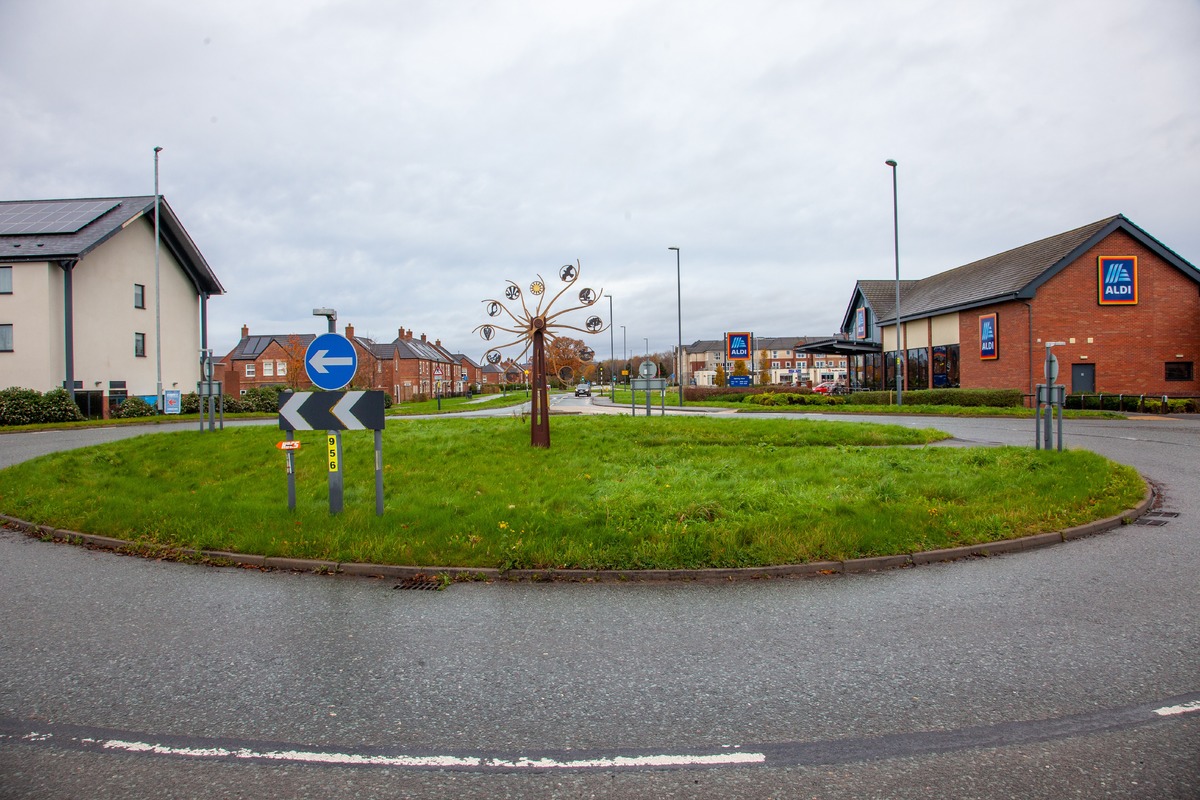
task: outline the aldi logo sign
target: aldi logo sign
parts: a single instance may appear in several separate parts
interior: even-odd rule
[[[998,359],[997,315],[994,313],[980,316],[979,321],[980,345],[980,360],[993,360]]]
[[[867,339],[866,326],[866,311],[865,307],[860,307],[856,309],[855,324],[855,338],[860,340]]]
[[[1136,255],[1125,257],[1100,257],[1098,261],[1099,305],[1136,305],[1138,300],[1137,261]]]
[[[746,360],[751,358],[751,334],[748,332],[726,333],[727,355],[727,360]]]

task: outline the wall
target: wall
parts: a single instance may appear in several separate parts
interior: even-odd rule
[[[1041,382],[1046,341],[1062,341],[1068,344],[1053,349],[1060,363],[1059,383],[1069,386],[1071,363],[1094,363],[1097,391],[1138,394],[1200,395],[1200,382],[1165,382],[1164,361],[1200,361],[1200,286],[1123,231],[1116,231],[1040,287],[1031,303],[1033,319],[1032,360],[1030,352],[1028,310],[1022,303],[1006,303],[961,313],[959,328],[962,346],[962,386],[1030,389],[1030,364],[1033,360],[1033,384]],[[1097,260],[1099,256],[1138,256],[1138,304],[1134,306],[1100,306],[1097,301],[1098,287]],[[990,363],[979,359],[978,316],[993,311],[998,314],[1000,358]]]
[[[0,353],[0,389],[15,386],[45,391],[61,386],[65,376],[65,360],[63,342],[63,271],[57,265],[46,262],[12,263],[13,294],[0,296],[0,323],[13,324],[14,352]]]

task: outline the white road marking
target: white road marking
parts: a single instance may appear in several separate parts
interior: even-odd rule
[[[245,748],[232,749],[217,747],[178,747],[153,743],[113,739],[95,743],[108,750],[205,759],[214,758],[254,759],[298,763],[353,766],[429,767],[436,768],[470,767],[514,770],[599,769],[739,765],[766,763],[766,754],[751,752],[732,752],[712,754],[689,754],[617,756],[563,760],[542,757],[509,759],[443,755],[416,756],[412,755],[367,755],[347,753],[296,750],[278,751],[262,751]]]
[[[1174,706],[1170,706],[1154,709],[1154,713],[1163,716],[1170,716],[1200,711],[1200,700]]]

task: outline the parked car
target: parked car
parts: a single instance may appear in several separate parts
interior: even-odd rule
[[[817,393],[838,395],[846,393],[846,387],[844,383],[833,381],[826,381],[813,388],[813,392]]]
[[[591,397],[591,385],[584,383],[576,385],[574,395],[576,397]]]

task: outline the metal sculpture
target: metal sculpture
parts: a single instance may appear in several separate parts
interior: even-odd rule
[[[559,278],[566,285],[546,303],[546,283],[540,274],[528,287],[529,293],[537,298],[535,309],[529,309],[520,286],[510,280],[503,293],[505,300],[514,304],[519,301],[520,309],[516,312],[499,299],[484,299],[487,316],[501,319],[505,324],[486,323],[475,328],[485,342],[492,342],[500,332],[516,335],[515,340],[490,347],[483,358],[490,364],[498,364],[504,359],[501,349],[524,346],[515,361],[519,362],[528,354],[531,358],[530,372],[532,381],[531,404],[531,446],[545,448],[550,446],[546,350],[547,339],[554,341],[564,329],[595,335],[608,329],[604,322],[598,315],[591,315],[585,320],[583,329],[560,321],[564,315],[591,307],[604,295],[589,288],[582,288],[577,295],[579,305],[552,312],[553,306],[578,280],[582,269],[578,262],[560,267]],[[585,363],[594,357],[594,351],[584,346],[575,354]]]

